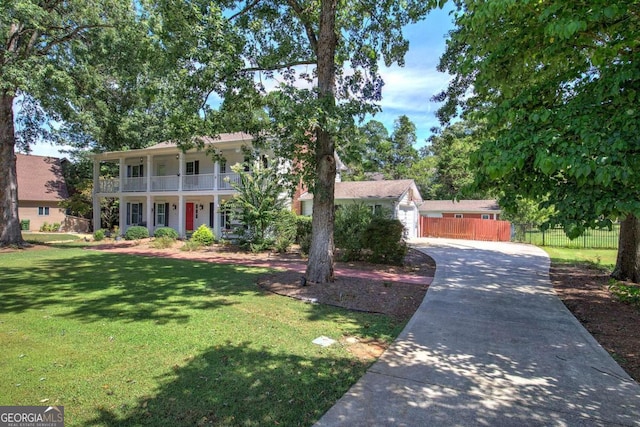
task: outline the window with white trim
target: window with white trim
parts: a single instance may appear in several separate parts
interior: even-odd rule
[[[39,207],[38,208],[38,216],[49,216],[50,214],[50,208],[47,206],[41,206]]]
[[[488,214],[482,214],[481,217],[483,219],[488,219],[486,220],[490,219],[490,215]]]
[[[462,214],[456,213],[458,214],[454,214],[454,218],[463,218],[463,214]]]

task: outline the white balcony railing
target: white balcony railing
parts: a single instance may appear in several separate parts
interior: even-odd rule
[[[223,190],[230,190],[234,189],[232,184],[240,184],[240,176],[235,173],[224,173],[216,176],[215,174],[187,175],[182,177],[182,191]],[[179,191],[180,177],[176,176],[153,176],[151,179],[151,192]],[[130,178],[123,178],[122,192],[147,192],[147,177],[140,177]],[[118,178],[101,178],[99,182],[99,192],[112,194],[120,192],[120,182]]]
[[[239,174],[235,173],[223,173],[225,174],[220,174],[219,189],[224,189],[226,190],[235,188],[231,185],[234,184],[239,185],[241,181]]]
[[[177,191],[179,188],[179,176],[155,176],[151,178],[151,191]]]
[[[147,182],[146,177],[136,177],[132,178],[128,177],[124,178],[123,187],[123,192],[142,192],[146,191],[147,187]]]
[[[215,174],[203,174],[201,175],[187,175],[183,177],[183,191],[208,190],[215,190]]]
[[[103,193],[115,193],[119,192],[119,187],[120,187],[118,178],[104,178],[100,179],[98,192]]]

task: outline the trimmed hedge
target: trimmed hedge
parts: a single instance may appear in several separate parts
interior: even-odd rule
[[[156,229],[154,233],[154,237],[159,238],[163,237],[167,237],[176,240],[180,237],[177,231],[170,227],[161,227],[157,229]]]
[[[147,228],[142,226],[133,226],[126,230],[124,237],[125,240],[138,240],[150,237],[149,236],[149,232]]]

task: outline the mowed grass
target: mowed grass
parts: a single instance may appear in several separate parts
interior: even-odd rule
[[[549,255],[552,262],[555,263],[565,263],[576,264],[585,263],[610,270],[612,271],[616,263],[617,255],[617,249],[577,249],[554,247],[542,247]]]
[[[0,253],[0,379],[0,405],[64,405],[66,426],[189,425],[311,425],[364,373],[369,364],[355,359],[341,344],[325,348],[311,343],[319,335],[338,339],[345,334],[391,341],[404,327],[385,316],[360,313],[319,305],[313,305],[263,292],[254,284],[262,269],[104,253],[72,246]]]
[[[24,240],[30,243],[41,243],[56,242],[69,241],[82,240],[82,236],[76,234],[58,233],[39,233],[27,232],[23,231],[22,236]]]

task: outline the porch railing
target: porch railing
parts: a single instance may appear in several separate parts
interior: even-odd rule
[[[182,177],[182,191],[213,190],[230,190],[234,189],[233,184],[240,184],[241,180],[239,175],[235,173],[224,173],[216,175],[212,174],[186,175]],[[153,176],[151,179],[151,191],[155,192],[178,191],[181,177],[176,176]],[[147,177],[136,177],[134,178],[123,178],[122,192],[145,192],[147,189]],[[105,178],[99,180],[99,192],[112,194],[120,192],[120,182],[118,178]]]

